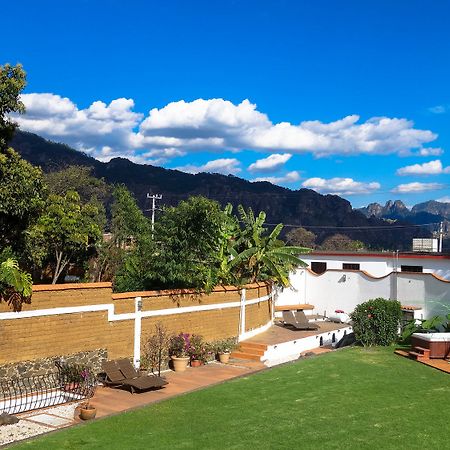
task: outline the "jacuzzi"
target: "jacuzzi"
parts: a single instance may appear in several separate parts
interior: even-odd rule
[[[430,350],[430,358],[444,358],[450,356],[450,332],[440,333],[435,332],[433,333],[414,333],[411,338],[412,347],[421,347]]]

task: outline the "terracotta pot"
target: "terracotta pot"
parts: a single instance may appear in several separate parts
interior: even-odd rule
[[[66,383],[63,389],[64,389],[65,392],[72,392],[78,389],[79,387],[79,383],[75,382],[68,382],[70,383]]]
[[[203,364],[202,361],[198,360],[192,360],[191,363],[191,367],[198,367],[202,365]]]
[[[88,406],[81,406],[80,409],[80,415],[79,415],[82,420],[91,420],[95,418],[97,410],[96,408],[90,405]]]
[[[172,356],[171,359],[172,359],[173,367],[175,372],[182,372],[186,370],[190,357],[178,357]]]
[[[229,362],[230,354],[231,353],[219,353],[219,359],[221,363],[226,364]]]

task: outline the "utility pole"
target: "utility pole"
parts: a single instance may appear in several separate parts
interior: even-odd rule
[[[156,200],[161,200],[162,198],[162,194],[151,194],[147,193],[147,197],[148,199],[152,199],[152,205],[151,209],[152,213],[151,220],[151,226],[152,238],[153,240],[154,228],[155,216],[156,204]]]
[[[441,220],[439,227],[439,239],[438,252],[442,253],[443,235],[443,223]]]

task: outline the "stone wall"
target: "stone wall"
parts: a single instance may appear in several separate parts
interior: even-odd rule
[[[54,363],[58,360],[63,360],[67,363],[72,364],[78,364],[90,367],[97,373],[101,371],[101,363],[107,359],[107,353],[106,349],[99,349],[85,352],[80,352],[70,355],[61,355],[25,361],[0,365],[0,380],[16,377],[29,377],[37,375],[45,375],[51,373],[55,373],[57,369]]]

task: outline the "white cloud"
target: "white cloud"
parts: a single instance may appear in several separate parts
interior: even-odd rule
[[[445,151],[441,148],[421,148],[418,152],[418,156],[425,156],[423,157],[430,156],[438,156],[443,154],[444,152]]]
[[[230,174],[236,174],[241,172],[240,161],[236,159],[232,158],[221,158],[223,159],[212,160],[203,165],[199,166],[193,165],[191,164],[174,168],[175,170],[179,170],[185,172],[195,174],[200,172],[219,173],[227,175]]]
[[[446,173],[450,173],[450,166],[444,168],[440,160],[434,160],[429,162],[421,164],[416,164],[404,167],[397,170],[397,174],[401,176],[408,175],[436,175]]]
[[[430,183],[413,182],[405,184],[400,184],[390,192],[397,193],[419,193],[429,191],[442,189],[443,185],[439,183]]]
[[[302,186],[306,188],[312,189],[318,192],[339,195],[345,195],[368,194],[372,193],[380,188],[380,183],[376,182],[367,182],[369,183],[355,181],[351,178],[338,178],[326,179],[315,177],[317,178],[310,178],[303,182]]]
[[[26,114],[16,117],[17,121],[22,129],[28,131],[36,133],[44,137],[62,142],[101,158],[108,159],[118,155],[133,156],[134,136],[133,128],[137,126],[142,119],[144,115],[132,111],[135,102],[131,99],[120,98],[111,101],[108,105],[100,101],[95,101],[87,109],[80,109],[68,99],[54,94],[44,93],[46,94],[24,94],[20,97],[26,107]],[[103,148],[109,148],[106,156]]]
[[[248,167],[249,172],[267,172],[274,171],[282,167],[293,155],[288,153],[283,154],[279,154],[275,153],[265,158],[257,160]]]
[[[443,197],[442,197],[436,200],[436,201],[444,203],[450,203],[450,196],[445,196]]]
[[[164,152],[167,161],[173,148],[183,152],[196,151],[220,151],[227,150],[236,152],[244,149],[271,153],[274,149],[287,154],[310,152],[319,157],[334,154],[348,155],[359,154],[385,154],[430,151],[424,145],[436,139],[437,135],[428,130],[415,129],[412,121],[397,118],[377,117],[360,123],[358,115],[350,115],[334,122],[306,121],[296,124],[287,122],[273,123],[265,113],[258,111],[255,104],[245,99],[239,105],[220,98],[207,100],[199,99],[189,102],[181,100],[150,111],[147,117],[135,111],[133,99],[118,98],[108,104],[95,100],[89,107],[82,109],[69,99],[50,93],[39,94],[22,94],[22,99],[27,108],[27,114],[17,117],[21,128],[89,152],[95,157],[131,156],[145,158],[146,153],[159,150]],[[104,146],[112,149],[107,155],[101,153]],[[147,155],[149,159],[161,158]]]
[[[300,180],[300,176],[299,172],[295,171],[290,171],[292,172],[288,172],[284,175],[280,176],[272,176],[260,177],[250,180],[256,182],[265,181],[269,182],[273,184],[288,184],[296,182]]]
[[[237,105],[223,99],[206,100],[200,99],[192,102],[179,101],[171,103],[160,109],[152,109],[148,117],[142,123],[140,129],[143,139],[149,142],[156,136],[163,137],[173,137],[180,140],[180,145],[191,146],[191,139],[197,139],[196,145],[201,145],[203,140],[215,139],[218,148],[237,149],[243,148],[264,151],[269,151],[276,148],[296,153],[311,152],[318,156],[333,154],[381,154],[398,153],[422,148],[425,143],[435,140],[437,136],[430,131],[414,129],[413,122],[403,119],[380,117],[371,119],[358,125],[359,116],[352,115],[330,123],[323,123],[319,121],[306,121],[297,125],[286,122],[272,124],[267,115],[257,111],[256,105],[246,100]],[[211,146],[210,142],[204,143]]]
[[[438,105],[428,108],[428,111],[434,114],[443,114],[447,112],[450,108],[449,105]]]

